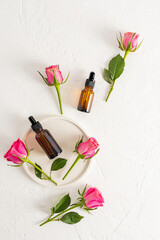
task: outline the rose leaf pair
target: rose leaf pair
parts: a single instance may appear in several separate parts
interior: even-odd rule
[[[17,167],[22,166],[24,162],[25,162],[33,166],[35,171],[35,175],[39,178],[43,180],[49,180],[55,184],[56,185],[57,185],[56,181],[53,180],[51,176],[52,171],[56,171],[64,167],[67,161],[66,159],[60,158],[57,159],[52,163],[50,171],[50,175],[46,174],[38,164],[31,161],[28,158],[30,154],[29,150],[26,144],[24,144],[19,138],[18,140],[14,142],[8,151],[4,156],[5,159],[8,159],[6,160],[12,162],[16,165],[8,165],[10,166]]]
[[[41,226],[45,225],[47,223],[55,221],[61,221],[67,224],[75,224],[79,222],[84,217],[73,211],[72,210],[79,207],[82,208],[88,212],[92,211],[90,210],[95,210],[99,207],[103,206],[104,200],[102,195],[100,191],[96,188],[90,188],[86,193],[86,186],[81,194],[79,190],[78,189],[78,193],[80,196],[77,200],[79,201],[71,205],[71,199],[69,195],[70,194],[65,195],[59,202],[56,206],[51,208],[51,213],[47,220],[45,221],[41,224],[39,225]]]
[[[54,160],[51,166],[50,171],[50,177],[51,179],[51,174],[53,171],[57,171],[63,168],[66,164],[67,160],[63,158],[56,158],[58,159]],[[38,170],[40,169],[35,168],[35,175],[39,178],[43,180],[50,180],[41,176],[44,174],[40,171]],[[36,162],[35,164],[36,166],[42,170],[42,169]]]

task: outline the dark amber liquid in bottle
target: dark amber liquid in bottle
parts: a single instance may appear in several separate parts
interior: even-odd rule
[[[89,113],[91,109],[94,96],[93,88],[90,86],[86,86],[85,89],[82,90],[80,97],[78,106],[78,110],[81,111]]]
[[[62,151],[60,147],[55,140],[49,131],[45,129],[40,129],[36,134],[36,136],[35,137],[38,142],[44,151],[50,159],[52,159],[59,155]]]

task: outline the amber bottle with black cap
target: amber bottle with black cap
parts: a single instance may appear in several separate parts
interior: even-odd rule
[[[51,134],[47,129],[43,129],[42,124],[41,126],[40,122],[36,121],[32,115],[31,117],[30,115],[29,120],[32,124],[31,126],[33,131],[36,133],[35,137],[37,141],[47,155],[49,159],[52,159],[58,156],[62,151],[62,150]]]
[[[93,87],[94,89],[95,82],[94,77],[95,79],[95,73],[93,72],[91,72],[88,79],[87,79],[85,83],[85,87],[82,91],[80,97],[78,107],[77,109],[80,111],[84,112],[89,113],[91,109],[94,96]]]

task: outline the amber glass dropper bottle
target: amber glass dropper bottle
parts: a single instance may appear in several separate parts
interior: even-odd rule
[[[94,96],[93,87],[94,89],[95,82],[94,77],[95,79],[95,73],[93,72],[91,72],[88,79],[87,79],[85,83],[85,87],[82,91],[80,97],[78,107],[77,109],[80,111],[84,112],[89,113],[91,109]]]
[[[43,129],[42,124],[41,126],[40,122],[36,121],[32,115],[31,117],[30,115],[29,120],[32,124],[31,126],[33,131],[36,133],[35,137],[37,141],[47,155],[49,159],[52,159],[58,156],[62,151],[62,150],[51,134],[47,129]]]

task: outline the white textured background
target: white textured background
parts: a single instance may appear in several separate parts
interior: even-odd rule
[[[1,80],[0,95],[1,114],[0,123],[0,151],[1,155],[0,168],[0,240],[48,240],[52,239],[89,240],[158,240],[160,235],[160,133],[160,76],[159,72],[160,58],[159,42],[160,36],[159,26],[160,18],[159,10],[160,6],[159,0],[134,0],[130,1],[82,0],[38,0],[0,0],[0,76]],[[9,168],[3,158],[4,154],[10,146],[18,137],[22,138],[29,125],[27,118],[31,114],[38,118],[44,117],[59,113],[57,98],[43,82],[36,72],[38,70],[43,71],[45,67],[52,64],[59,64],[64,77],[71,71],[70,79],[61,89],[63,104],[64,114],[76,121],[92,136],[96,137],[100,143],[101,149],[88,175],[80,182],[72,188],[57,190],[47,189],[31,181],[22,168]],[[82,210],[78,212],[86,217],[78,224],[73,226],[56,222],[40,228],[39,223],[48,216],[50,208],[65,194],[70,192],[72,197],[76,199],[78,187],[82,188],[87,183],[91,186],[97,186],[102,192],[105,198],[105,206],[94,212],[93,216],[89,215]],[[120,52],[117,46],[116,37],[117,32],[137,31],[145,41],[137,52],[129,55],[126,60],[126,68],[121,78],[117,79],[114,90],[107,104],[104,102],[109,86],[102,78],[101,71],[113,56]],[[87,115],[76,110],[79,94],[90,71],[95,71],[96,75],[95,97],[92,112]]]

